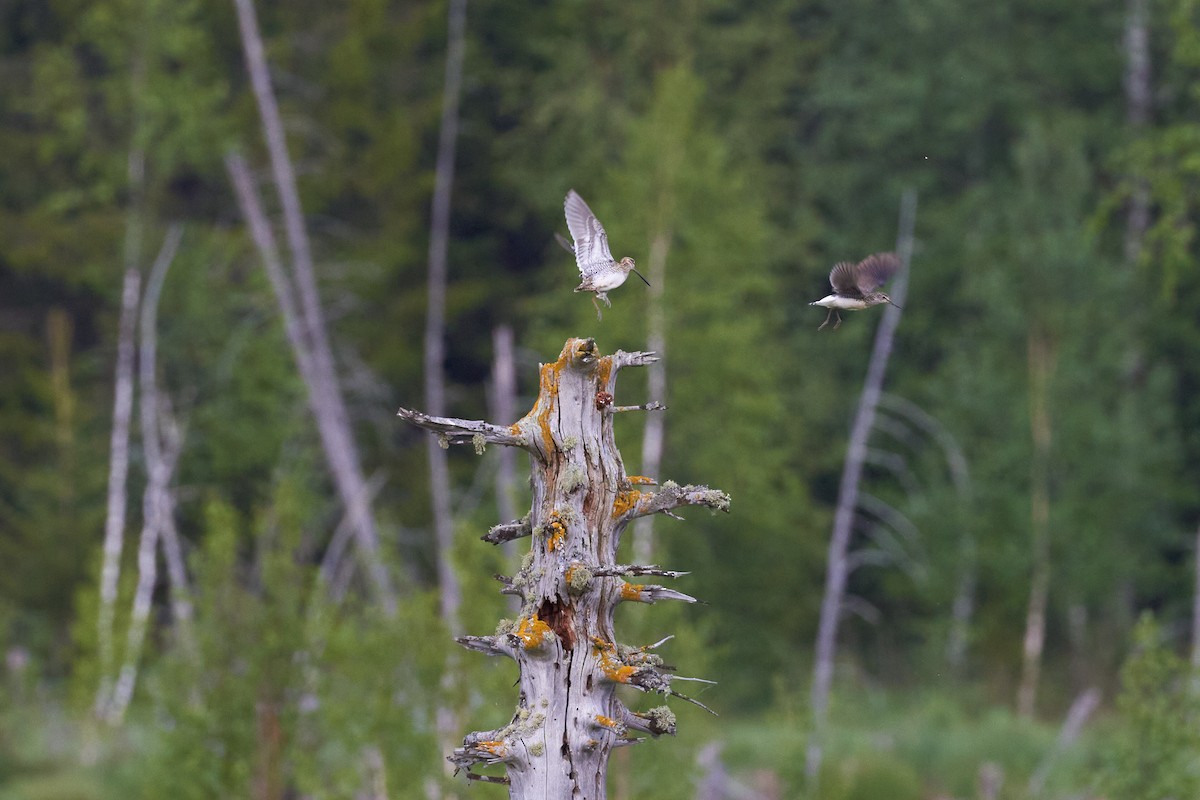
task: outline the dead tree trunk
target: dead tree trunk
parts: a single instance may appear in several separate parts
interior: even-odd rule
[[[503,579],[505,592],[522,598],[518,620],[502,622],[495,635],[458,637],[458,642],[469,649],[516,660],[520,670],[518,706],[511,722],[497,729],[470,733],[448,759],[474,779],[509,784],[509,797],[518,800],[549,797],[605,799],[608,756],[614,748],[639,741],[637,731],[656,735],[675,732],[675,717],[667,706],[634,713],[615,696],[616,685],[625,684],[645,692],[684,697],[671,688],[672,675],[652,650],[664,642],[638,647],[617,643],[613,628],[614,611],[621,601],[653,603],[662,598],[694,602],[694,598],[666,587],[625,582],[624,575],[678,576],[682,574],[646,565],[617,565],[616,554],[622,532],[631,520],[692,504],[728,511],[729,496],[703,486],[681,486],[669,481],[653,492],[653,479],[627,475],[612,435],[614,413],[632,410],[661,410],[659,403],[617,407],[613,402],[617,374],[622,368],[653,363],[654,354],[618,352],[601,358],[593,339],[568,339],[557,361],[541,366],[539,396],[531,412],[511,426],[437,417],[401,408],[399,416],[438,435],[447,443],[471,442],[480,453],[488,443],[524,448],[532,457],[533,504],[527,517],[494,527],[483,539],[495,543],[531,536],[531,551],[517,575]],[[473,767],[504,764],[507,777],[474,774]]]
[[[912,252],[917,196],[910,188],[902,197],[897,250],[903,265],[891,285],[891,295],[896,302],[886,308],[878,329],[852,428],[840,485],[833,533],[827,557],[826,582],[820,614],[810,695],[811,699],[812,727],[806,753],[806,780],[815,788],[823,755],[824,731],[832,683],[838,630],[850,571],[849,549],[853,524],[859,501],[859,485],[866,456],[867,442],[872,427],[885,373],[907,288],[908,272]]]

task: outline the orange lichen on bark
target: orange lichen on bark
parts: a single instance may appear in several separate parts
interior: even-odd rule
[[[606,390],[608,386],[611,375],[613,360],[611,355],[602,357],[598,360],[597,375],[597,385],[599,390]]]
[[[612,515],[615,518],[620,517],[635,507],[643,495],[642,492],[635,490],[619,491],[614,500]]]
[[[620,659],[617,654],[615,645],[597,637],[592,637],[593,647],[598,659],[600,670],[608,680],[618,683],[628,683],[637,671],[636,667],[625,665]]]
[[[618,729],[621,725],[618,721],[605,715],[597,714],[595,717],[595,722],[602,727],[612,730]]]
[[[541,365],[539,385],[539,396],[535,407],[536,415],[536,421],[541,431],[546,454],[551,454],[555,448],[552,431],[550,425],[550,417],[559,388],[559,375],[565,364],[565,356],[551,364]]]
[[[513,633],[521,641],[523,649],[528,650],[537,648],[546,643],[553,634],[548,624],[539,618],[522,617]]]
[[[642,593],[644,588],[644,584],[640,584],[624,583],[621,588],[621,598],[626,601],[643,602]]]
[[[504,742],[500,740],[486,740],[475,743],[474,748],[498,757],[503,757],[507,755],[507,748]]]
[[[631,485],[656,485],[656,481],[654,479],[644,476],[635,475],[631,476],[627,476],[626,481]]]
[[[548,551],[552,552],[565,541],[566,535],[566,528],[562,521],[556,517],[552,517],[546,528],[546,538]]]

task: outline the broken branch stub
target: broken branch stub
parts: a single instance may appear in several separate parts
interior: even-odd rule
[[[494,635],[459,637],[460,645],[487,655],[513,657],[520,669],[518,705],[510,723],[496,730],[470,733],[448,759],[462,770],[501,764],[506,772],[510,798],[575,797],[605,799],[608,756],[614,748],[639,741],[635,733],[675,734],[676,718],[666,705],[643,712],[630,711],[615,694],[618,684],[696,702],[671,688],[672,672],[652,650],[656,645],[633,647],[614,641],[613,614],[620,602],[697,601],[688,595],[660,586],[629,584],[624,575],[652,575],[672,578],[684,574],[651,566],[616,563],[617,547],[625,527],[635,518],[696,504],[728,512],[729,496],[703,486],[680,486],[668,480],[655,492],[652,479],[627,475],[613,437],[613,411],[632,407],[614,405],[616,375],[621,369],[653,363],[653,353],[618,353],[602,357],[590,339],[568,339],[557,361],[540,366],[539,396],[531,412],[511,426],[437,417],[401,408],[400,417],[441,436],[446,444],[472,442],[478,452],[483,443],[520,447],[531,453],[533,501],[528,517],[494,527],[483,539],[496,543],[529,536],[532,549],[515,576],[500,577],[504,592],[522,598],[519,618],[502,622]],[[644,410],[659,408],[651,401]]]

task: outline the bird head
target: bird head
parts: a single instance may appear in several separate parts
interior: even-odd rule
[[[636,268],[634,259],[631,257],[623,257],[619,263],[619,266],[626,275],[631,271],[639,277],[647,286],[651,286],[649,282]]]
[[[889,296],[885,293],[881,292],[877,294],[881,301],[891,305],[899,309],[900,307],[893,302]]]

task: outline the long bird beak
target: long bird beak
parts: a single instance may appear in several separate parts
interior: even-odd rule
[[[887,302],[894,307],[900,310],[902,310],[902,308],[890,300]]]
[[[643,276],[641,274],[636,268],[631,268],[634,273],[638,275],[639,279],[640,277],[646,285],[649,286],[651,285],[647,279]]]

